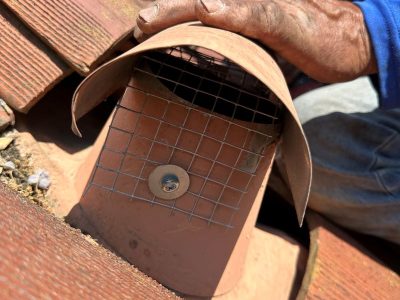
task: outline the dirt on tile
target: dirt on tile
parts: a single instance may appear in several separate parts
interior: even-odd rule
[[[50,211],[54,202],[47,195],[47,190],[40,189],[37,185],[29,185],[28,180],[29,176],[33,175],[41,166],[34,166],[34,162],[30,153],[22,153],[18,147],[16,141],[18,138],[18,133],[14,130],[9,130],[1,134],[0,138],[7,137],[12,137],[13,141],[4,149],[0,151],[0,181],[31,201],[45,208]]]

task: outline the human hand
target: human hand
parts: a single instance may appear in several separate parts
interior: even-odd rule
[[[329,83],[351,80],[360,76],[376,72],[376,62],[369,37],[361,10],[351,2],[336,0],[305,0],[301,1],[291,0],[160,0],[149,1],[150,5],[139,12],[135,36],[150,35],[173,25],[184,22],[198,20],[205,24],[238,33],[257,40],[274,51],[279,55],[316,80]]]

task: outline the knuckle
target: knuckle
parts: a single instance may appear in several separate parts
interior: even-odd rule
[[[276,34],[279,30],[280,26],[282,23],[282,10],[276,2],[272,1],[264,1],[262,2],[256,2],[252,7],[252,20],[258,24],[260,34],[266,35],[264,34],[272,35]]]

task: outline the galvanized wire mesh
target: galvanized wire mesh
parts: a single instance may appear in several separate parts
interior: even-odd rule
[[[164,90],[155,85],[136,84],[134,79],[128,86],[124,96],[118,104],[107,138],[87,189],[95,187],[123,195],[134,201],[144,201],[150,204],[165,207],[172,214],[179,212],[187,215],[189,220],[196,218],[231,229],[234,215],[240,208],[240,204],[246,196],[249,187],[268,146],[274,142],[280,131],[282,106],[262,83],[233,63],[208,50],[185,47],[145,53],[135,65],[132,76],[161,82]],[[159,199],[149,191],[147,177],[156,166],[174,163],[188,171],[191,181],[188,192],[179,198],[171,201]]]

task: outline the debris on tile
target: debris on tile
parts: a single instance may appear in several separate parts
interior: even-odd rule
[[[43,170],[38,170],[33,174],[28,177],[27,183],[32,186],[36,186],[40,189],[45,190],[49,189],[51,182],[48,172],[47,172]]]
[[[36,172],[35,174],[29,176],[27,182],[29,185],[34,186],[38,184],[39,182],[39,176]]]
[[[46,195],[48,189],[50,185],[50,179],[48,173],[42,170],[35,171],[31,156],[29,153],[22,155],[15,142],[11,142],[6,148],[0,151],[0,181],[23,196],[27,198],[35,203],[48,209],[53,205]],[[13,131],[4,133],[0,138],[1,139],[8,137],[13,138],[13,140],[17,140],[18,138]],[[37,174],[37,184],[31,185],[28,181],[32,182],[32,178],[29,179],[32,174]]]
[[[15,117],[13,112],[9,106],[8,106],[4,100],[0,98],[0,132],[4,131],[8,126],[13,126],[15,123]]]
[[[13,143],[14,138],[12,137],[1,137],[0,140],[0,151],[6,149],[11,143],[12,141]]]
[[[12,161],[6,161],[2,166],[4,170],[15,170],[16,166],[15,165]]]
[[[39,180],[38,187],[39,188],[43,190],[45,190],[49,189],[49,188],[51,184],[51,182],[49,178],[43,178]]]

